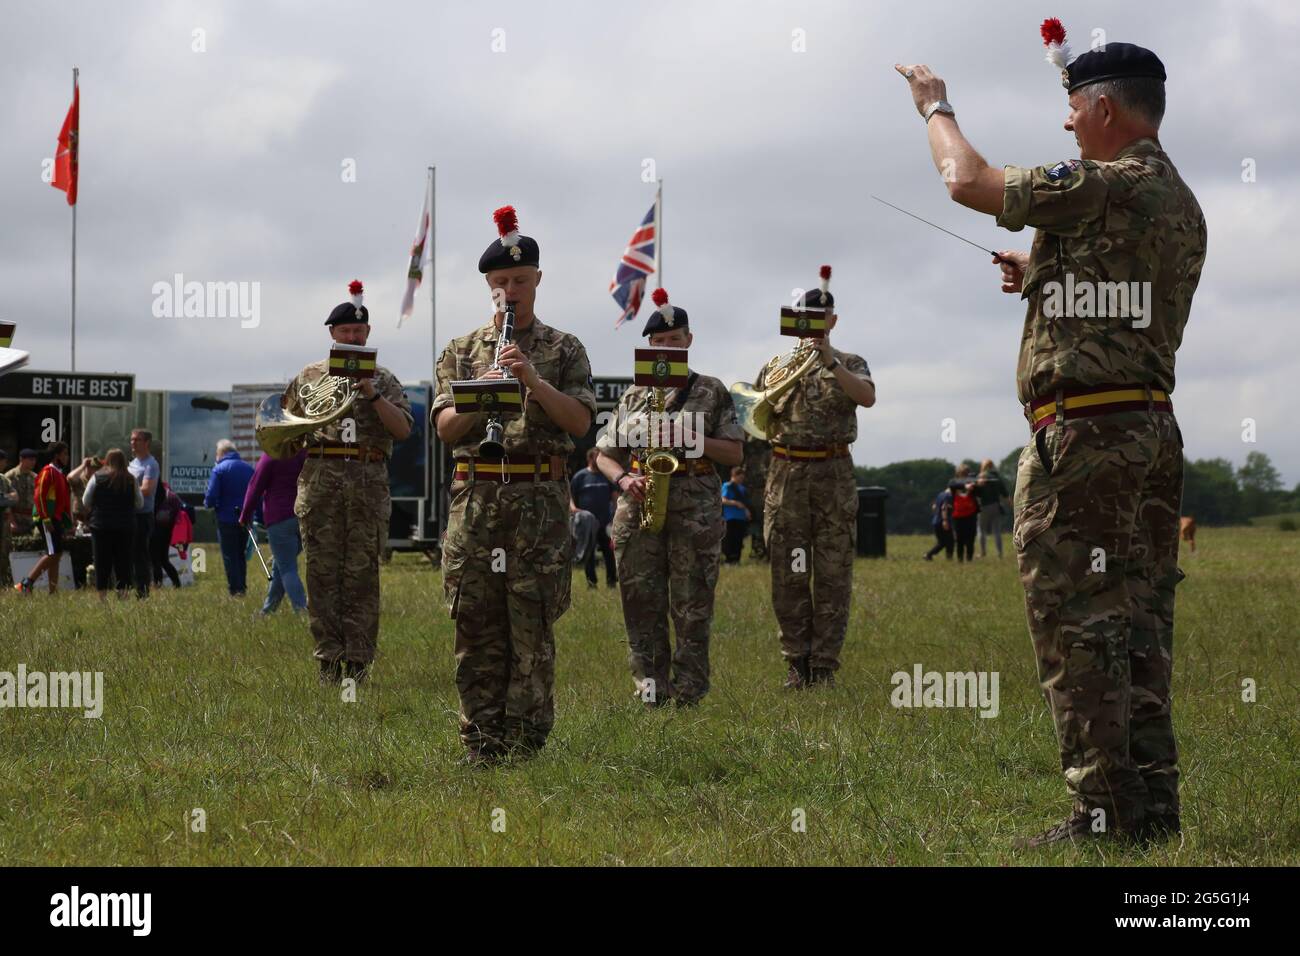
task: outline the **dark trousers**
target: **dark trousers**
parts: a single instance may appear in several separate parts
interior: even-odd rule
[[[110,579],[114,580],[118,591],[124,595],[131,585],[134,538],[134,528],[92,530],[93,560],[97,590],[106,591],[109,587]]]
[[[243,595],[246,590],[246,548],[248,536],[243,527],[236,523],[228,523],[220,522],[218,526],[219,543],[230,595]]]
[[[153,583],[161,587],[164,571],[175,589],[180,587],[179,575],[171,563],[169,554],[172,531],[174,526],[172,522],[156,525],[151,540],[151,557],[153,572]]]
[[[147,597],[152,579],[152,561],[150,553],[150,542],[154,526],[154,514],[135,514],[135,531],[132,546],[132,560],[134,581],[137,594],[140,598]]]
[[[952,523],[956,539],[956,546],[958,561],[973,560],[974,546],[976,537],[978,518],[977,514],[954,519]]]
[[[617,583],[614,554],[612,546],[605,526],[601,525],[597,530],[596,539],[596,547],[588,548],[585,559],[584,569],[588,582],[593,585],[597,584],[596,561],[597,549],[603,555],[605,567],[607,585],[611,587]]]
[[[946,551],[946,556],[950,561],[953,556],[955,541],[952,529],[944,529],[941,525],[937,525],[933,528],[937,544],[925,555],[930,558],[942,550]]]
[[[726,521],[722,552],[726,563],[731,564],[740,562],[744,542],[748,532],[749,522],[744,519],[732,519]]]

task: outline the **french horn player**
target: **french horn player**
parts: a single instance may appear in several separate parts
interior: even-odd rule
[[[611,527],[636,697],[650,707],[672,702],[685,707],[699,702],[709,689],[709,641],[724,526],[717,464],[729,467],[741,463],[743,437],[728,390],[719,379],[691,371],[683,364],[681,385],[666,389],[634,384],[623,393],[614,419],[600,432],[598,467],[622,492]],[[653,293],[654,309],[642,332],[653,349],[688,349],[693,339],[686,310],[669,303],[667,293],[660,288]],[[677,643],[674,651],[669,638],[669,618]]]
[[[258,413],[257,437],[266,453],[285,458],[305,448],[307,456],[299,478],[295,508],[306,557],[309,620],[322,684],[364,679],[376,652],[380,609],[379,540],[391,513],[387,462],[394,442],[408,437],[414,420],[399,380],[387,369],[374,364],[373,373],[356,379],[332,374],[330,358],[306,365],[279,396],[268,399]],[[362,284],[355,280],[349,286],[350,298],[333,309],[325,323],[335,344],[365,347],[370,331]]]
[[[857,435],[857,408],[873,406],[876,396],[868,365],[862,357],[832,348],[829,335],[838,320],[829,286],[831,267],[821,266],[819,286],[803,294],[796,308],[782,309],[782,333],[799,336],[799,345],[791,352],[768,361],[751,387],[740,382],[731,389],[745,431],[770,442],[771,459],[764,492],[765,538],[771,568],[773,608],[778,621],[782,653],[787,665],[786,688],[797,689],[819,684],[833,686],[849,618],[858,501],[850,448]]]

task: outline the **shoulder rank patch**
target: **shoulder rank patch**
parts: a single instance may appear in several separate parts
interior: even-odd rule
[[[1049,169],[1046,174],[1047,179],[1054,181],[1060,180],[1082,166],[1081,162],[1077,160],[1068,160],[1057,164]]]

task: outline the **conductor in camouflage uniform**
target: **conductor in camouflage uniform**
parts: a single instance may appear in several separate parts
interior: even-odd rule
[[[346,677],[364,681],[377,649],[380,606],[379,559],[380,528],[386,528],[391,510],[387,464],[394,441],[408,437],[414,420],[400,381],[385,367],[376,366],[373,378],[359,378],[359,392],[348,415],[308,435],[295,505],[305,554],[309,620],[322,684],[337,682]],[[309,418],[312,404],[341,383],[330,373],[327,359],[307,365],[287,386],[281,400],[285,410]],[[325,322],[335,343],[364,347],[371,331],[360,281],[349,285],[351,299],[334,308]]]
[[[597,406],[586,351],[576,336],[542,324],[533,311],[542,275],[537,241],[519,234],[514,209],[507,206],[494,213],[500,236],[486,249],[478,262],[498,309],[487,324],[452,341],[442,353],[437,366],[437,392],[431,411],[440,439],[451,447],[455,463],[447,528],[442,547],[443,584],[455,630],[456,682],[460,700],[460,735],[472,763],[492,762],[513,752],[526,756],[542,748],[554,723],[555,621],[569,608],[572,552],[566,460],[575,447],[573,437],[587,434]],[[504,459],[479,454],[488,419],[482,411],[456,411],[451,382],[501,378],[505,368],[526,387],[523,413],[502,418]],[[514,341],[501,350],[499,369],[495,364],[506,302],[514,304]]]
[[[1052,710],[1072,812],[1063,822],[1022,843],[1025,847],[1109,835],[1146,841],[1179,833],[1178,764],[1170,701],[1174,604],[1183,468],[1182,438],[1171,406],[1175,361],[1206,254],[1206,228],[1200,207],[1157,138],[1165,104],[1165,68],[1153,52],[1128,43],[1111,43],[1070,60],[1062,26],[1052,19],[1041,30],[1068,94],[1067,128],[1076,136],[1082,158],[1045,166],[990,168],[965,140],[950,113],[935,112],[927,123],[935,165],[956,161],[948,187],[957,201],[992,216],[1006,229],[1036,228],[1030,253],[998,252],[1004,290],[1028,300],[1016,382],[1032,434],[1019,460],[1015,494],[1015,541],[1039,676]],[[922,65],[907,74],[919,111],[946,99],[943,82]]]
[[[743,439],[729,391],[719,379],[691,371],[684,387],[666,390],[664,417],[651,414],[652,387],[635,384],[623,393],[615,417],[600,433],[598,467],[622,492],[612,524],[622,609],[628,634],[629,661],[638,697],[648,705],[660,706],[671,700],[682,706],[696,705],[709,690],[709,642],[724,526],[718,466],[740,465]],[[647,483],[644,461],[650,446],[671,448],[679,463],[670,475],[663,527],[657,532],[641,526]],[[669,303],[666,291],[654,291],[655,306],[642,332],[652,346],[688,349],[693,340],[687,311]],[[675,653],[669,638],[669,618],[677,641]],[[651,429],[662,424],[658,438],[651,438]]]
[[[857,435],[857,409],[875,404],[875,388],[864,358],[832,348],[829,335],[838,320],[829,288],[830,266],[822,266],[820,286],[803,294],[798,308],[826,313],[826,336],[815,340],[818,355],[814,366],[774,403],[766,430],[772,453],[764,494],[764,532],[771,567],[773,608],[779,625],[781,650],[788,667],[786,689],[834,684],[850,613],[858,499],[850,448]],[[765,365],[753,387],[762,391],[778,360]]]

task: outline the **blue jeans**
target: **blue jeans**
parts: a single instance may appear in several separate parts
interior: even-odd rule
[[[304,611],[308,604],[303,584],[298,571],[298,556],[301,550],[301,541],[297,517],[291,517],[267,527],[267,533],[273,558],[272,575],[262,612],[268,614],[275,611],[283,597],[287,594],[295,611]]]
[[[248,539],[247,533],[243,527],[236,523],[219,522],[218,527],[218,535],[221,553],[230,595],[243,595],[246,590],[246,569],[245,546]]]

